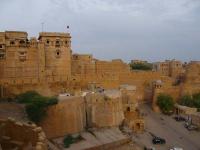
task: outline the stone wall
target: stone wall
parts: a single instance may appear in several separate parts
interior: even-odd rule
[[[71,134],[76,133],[83,131],[86,125],[85,110],[85,106],[84,99],[81,97],[73,97],[75,96],[69,97],[65,96],[63,97],[59,97],[59,103],[56,105],[50,106],[47,111],[47,115],[44,119],[40,124],[44,130],[48,138],[54,138],[67,135],[67,134]]]
[[[19,149],[34,150],[32,149],[39,150],[47,150],[47,144],[46,137],[44,133],[40,127],[38,127],[34,124],[29,124],[15,121],[15,120],[10,118],[7,120],[0,120],[0,144],[3,149]]]
[[[88,127],[104,127],[119,126],[122,122],[124,118],[123,108],[121,96],[120,91],[111,91],[112,94],[111,95],[107,93],[90,93],[86,95],[86,105],[87,119],[87,123]],[[113,94],[115,95],[113,98]]]

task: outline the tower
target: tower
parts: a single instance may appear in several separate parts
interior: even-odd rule
[[[45,63],[44,61],[45,67],[45,72],[47,80],[54,82],[61,82],[69,80],[69,79],[71,76],[71,37],[69,33],[65,33],[49,32],[40,32],[38,40],[39,40],[39,44],[44,45],[44,55]]]

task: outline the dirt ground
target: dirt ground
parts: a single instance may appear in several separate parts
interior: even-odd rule
[[[132,143],[128,143],[130,144],[126,144],[118,147],[119,148],[115,148],[113,149],[114,148],[108,150],[144,150],[136,144]]]

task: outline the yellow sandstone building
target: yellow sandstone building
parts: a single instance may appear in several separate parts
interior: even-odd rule
[[[154,67],[152,71],[134,71],[130,69],[129,65],[118,59],[107,61],[97,60],[90,54],[72,54],[71,41],[71,37],[69,33],[44,32],[40,33],[38,39],[34,38],[28,38],[27,32],[9,31],[4,32],[0,32],[0,97],[9,97],[26,91],[35,90],[43,95],[51,96],[66,92],[75,95],[84,90],[90,90],[95,87],[101,87],[105,89],[119,89],[121,85],[131,85],[136,87],[134,98],[138,101],[149,100],[153,100],[158,90],[170,94],[176,99],[185,93],[189,93],[198,92],[200,88],[199,82],[200,80],[199,74],[200,68],[200,63],[194,61],[185,66],[179,61],[174,60],[154,63]],[[161,87],[155,89],[154,82],[160,80],[162,84]]]

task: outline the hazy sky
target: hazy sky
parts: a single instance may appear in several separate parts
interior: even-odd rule
[[[44,31],[63,32],[67,32],[67,25],[69,25],[72,38],[72,48],[75,53],[92,53],[96,58],[103,59],[108,59],[121,58],[126,61],[133,59],[144,59],[154,61],[168,59],[180,59],[184,61],[191,60],[200,60],[200,0],[0,0],[0,31],[9,30],[18,30],[27,31],[30,36],[38,36],[38,34],[42,29],[41,23],[44,22]]]

